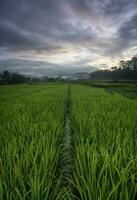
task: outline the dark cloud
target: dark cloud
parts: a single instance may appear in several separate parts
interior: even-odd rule
[[[136,40],[137,38],[137,15],[134,16],[122,25],[119,30],[119,34],[120,38],[128,42],[135,41],[137,42]]]
[[[54,56],[60,52],[60,60],[69,60],[70,58],[70,63],[63,63],[62,66],[65,64],[72,65],[76,63],[81,63],[81,59],[85,61],[85,66],[88,66],[89,60],[89,54],[91,54],[92,61],[100,66],[107,56],[109,59],[118,57],[118,58],[124,54],[128,48],[132,48],[136,45],[137,37],[137,0],[68,0],[0,0],[0,44],[1,52],[3,51],[2,55],[7,52],[7,54],[13,52],[15,57],[15,53],[22,52],[22,56],[23,58],[25,50],[30,56],[30,51],[35,51],[34,60],[37,53],[41,52],[43,60],[45,54],[45,62],[51,57],[51,63]],[[81,54],[80,50],[84,48],[86,52]],[[67,53],[62,54],[63,51]]]
[[[137,1],[135,0],[117,0],[119,1],[115,0],[107,0],[109,1],[105,0],[99,0],[100,4],[102,1],[102,7],[101,5],[102,10],[105,14],[114,15],[121,15],[123,13],[127,12],[129,9],[132,13],[132,9],[136,8],[134,7],[137,6]]]
[[[1,15],[0,26],[1,27],[0,34],[0,46],[9,46],[9,48],[26,49],[44,50],[48,50],[56,48],[61,48],[61,44],[65,42],[76,43],[83,42],[88,40],[92,38],[91,32],[86,28],[81,29],[80,27],[75,26],[70,23],[65,21],[66,17],[70,18],[69,17],[67,11],[67,7],[66,10],[63,6],[65,1],[51,1],[35,0],[37,1],[17,0],[9,1],[5,0],[7,1],[3,1],[2,6],[0,11]],[[66,4],[67,6],[67,1]]]

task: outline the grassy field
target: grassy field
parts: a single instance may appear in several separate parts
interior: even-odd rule
[[[116,83],[112,82],[114,83],[108,82],[94,82],[90,83],[87,83],[87,85],[94,87],[100,88],[104,88],[106,91],[107,92],[113,94],[115,92],[116,92],[130,98],[135,99],[137,98],[137,83],[135,82]]]
[[[122,95],[114,91],[109,93],[105,88],[90,87],[85,85],[63,84],[49,84],[45,85],[35,85],[3,86],[0,87],[0,188],[0,199],[3,200],[67,200],[73,199],[84,200],[133,200],[137,199],[137,100]],[[122,86],[118,89],[122,90]]]
[[[0,168],[0,197],[2,200],[7,199],[48,199],[56,199],[57,193],[59,196],[60,188],[59,178],[57,173],[61,150],[60,143],[64,129],[64,114],[67,91],[67,86],[49,85],[45,86],[29,86],[13,86],[0,88],[1,97],[0,98],[0,147],[1,151]]]
[[[120,200],[137,199],[137,119],[137,102],[116,94],[111,95],[100,89],[81,86],[73,88],[72,102],[73,102],[72,116],[73,138],[73,146],[75,151],[74,160],[74,177],[73,179],[76,191],[76,195],[81,199],[96,199],[105,200],[111,199]]]

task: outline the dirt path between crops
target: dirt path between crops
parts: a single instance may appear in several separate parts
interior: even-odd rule
[[[72,136],[71,125],[70,114],[72,105],[71,98],[71,86],[68,86],[68,91],[66,103],[65,114],[65,125],[64,123],[65,133],[63,138],[62,147],[62,157],[61,161],[62,171],[62,188],[64,192],[65,193],[69,194],[73,193],[71,191],[72,187],[71,185],[71,181],[70,181],[72,177],[72,157],[73,159],[72,152]]]

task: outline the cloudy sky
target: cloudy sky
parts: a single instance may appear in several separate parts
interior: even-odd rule
[[[27,74],[38,75],[49,73],[50,74],[58,72],[84,71],[91,71],[97,68],[103,68],[110,67],[118,63],[122,59],[129,59],[137,54],[137,0],[0,0],[0,70],[7,69]]]

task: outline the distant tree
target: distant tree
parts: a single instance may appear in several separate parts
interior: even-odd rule
[[[116,71],[117,70],[117,66],[113,66],[115,67],[111,67],[112,72],[113,71]]]
[[[38,83],[42,82],[41,78],[35,77],[34,76],[31,80],[32,83]]]
[[[28,83],[30,82],[30,78],[23,75],[19,74],[15,72],[10,72],[6,70],[4,70],[3,73],[0,74],[0,84],[15,84]]]
[[[127,62],[123,60],[121,60],[119,64],[119,67],[121,67],[121,69],[125,69],[127,66]]]
[[[11,82],[14,84],[18,84],[27,82],[26,81],[26,77],[24,75],[20,75],[20,74],[14,72],[14,73],[11,74]]]
[[[0,72],[0,84],[2,84],[2,74]]]
[[[11,82],[11,73],[9,71],[5,70],[6,71],[3,71],[2,75],[2,79],[4,84],[10,84]]]
[[[137,57],[133,57],[131,61],[133,66],[133,70],[136,71],[137,71]]]
[[[105,70],[99,70],[94,72],[90,75],[90,79],[112,79],[116,81],[119,79],[136,79],[137,81],[137,57],[133,57],[131,60],[123,61],[125,60],[120,61],[119,66],[115,66],[110,68],[111,69]]]
[[[42,82],[47,82],[48,80],[48,76],[43,76],[41,79]]]

